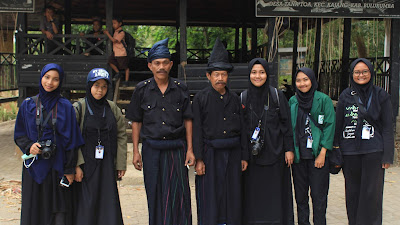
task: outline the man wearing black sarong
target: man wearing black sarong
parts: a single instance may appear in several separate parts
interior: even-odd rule
[[[240,101],[238,95],[227,88],[228,73],[234,68],[229,62],[228,53],[220,40],[217,38],[209,60],[206,75],[211,84],[196,95],[193,101],[193,111],[194,115],[193,126],[193,144],[196,161],[196,189],[198,220],[198,225],[237,224],[241,224],[241,172],[247,168],[247,158],[242,153],[240,137],[241,124],[240,117]]]
[[[191,225],[192,221],[189,184],[187,166],[193,166],[195,161],[192,144],[192,111],[187,86],[182,82],[169,76],[173,62],[169,60],[171,56],[168,49],[168,38],[156,43],[150,50],[148,56],[148,66],[153,74],[153,78],[140,82],[136,87],[125,117],[132,121],[133,157],[133,163],[136,169],[141,170],[143,165],[144,179],[148,203],[149,225],[158,225],[163,224],[167,225],[184,224]],[[142,139],[142,158],[138,150],[139,132]]]

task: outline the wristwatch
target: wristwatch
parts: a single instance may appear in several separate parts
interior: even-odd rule
[[[55,20],[50,20],[51,23],[55,22],[53,21]]]

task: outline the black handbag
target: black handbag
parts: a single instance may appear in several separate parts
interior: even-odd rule
[[[343,158],[339,147],[334,145],[332,150],[328,152],[329,168],[329,172],[332,174],[338,174],[340,171],[343,164]],[[309,117],[316,127],[320,129],[322,132],[322,126],[321,128],[320,124],[316,123],[314,119],[313,119],[310,114]]]

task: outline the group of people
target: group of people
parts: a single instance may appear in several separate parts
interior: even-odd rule
[[[148,204],[149,224],[193,224],[188,170],[190,165],[195,167],[198,224],[210,225],[223,224],[278,224],[287,225],[294,224],[292,177],[297,208],[298,224],[309,224],[309,190],[312,198],[313,223],[317,225],[325,224],[330,171],[330,155],[339,151],[343,156],[343,173],[345,178],[346,204],[349,225],[374,225],[382,223],[382,201],[385,170],[393,163],[394,145],[390,98],[388,93],[373,84],[374,68],[368,60],[361,58],[352,62],[350,76],[351,86],[341,93],[335,113],[331,98],[317,90],[318,84],[314,72],[308,68],[299,68],[293,81],[296,93],[288,102],[283,92],[269,85],[269,65],[265,59],[255,58],[249,62],[248,88],[239,96],[227,87],[229,73],[234,69],[221,41],[217,39],[207,66],[206,75],[210,85],[195,95],[192,103],[185,83],[168,75],[173,65],[168,47],[168,39],[155,43],[148,53],[148,66],[154,77],[141,82],[136,86],[125,116],[132,122],[133,160],[134,168],[143,171]],[[15,141],[25,155],[23,171],[21,225],[123,224],[116,180],[124,176],[126,169],[126,138],[124,120],[119,108],[106,98],[111,82],[108,72],[100,67],[89,72],[86,84],[86,97],[73,104],[59,94],[64,76],[62,68],[56,64],[48,64],[42,69],[39,85],[39,95],[28,98],[21,104],[15,127]],[[141,137],[142,143],[141,152],[138,145]]]

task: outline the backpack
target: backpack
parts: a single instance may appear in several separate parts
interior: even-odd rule
[[[132,36],[131,34],[125,31],[121,30],[120,29],[119,33],[121,32],[125,32],[125,37],[123,41],[122,42],[127,52],[127,55],[130,59],[135,57],[135,51],[136,41]]]

